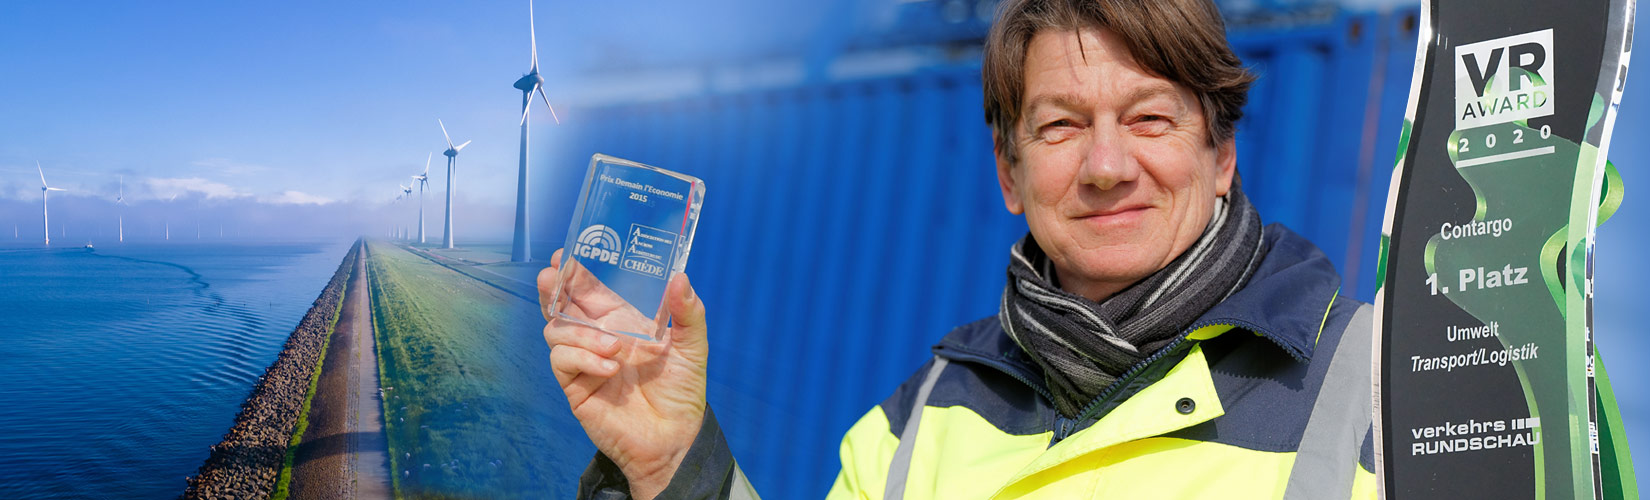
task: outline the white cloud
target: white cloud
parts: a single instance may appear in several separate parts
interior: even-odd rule
[[[220,198],[237,198],[247,196],[249,194],[240,192],[228,185],[196,177],[191,178],[150,178],[145,181],[150,190],[160,197],[169,197],[189,192],[200,193],[209,199]]]
[[[323,205],[329,204],[335,202],[332,199],[291,190],[289,190],[277,195],[267,195],[261,197],[257,200],[264,203],[279,204],[287,204],[300,205],[304,204]]]
[[[214,157],[195,161],[190,164],[195,166],[207,168],[219,173],[234,176],[239,176],[264,172],[272,170],[270,167],[254,164],[239,162],[225,158]]]

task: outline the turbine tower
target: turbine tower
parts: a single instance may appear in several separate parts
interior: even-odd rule
[[[528,190],[528,148],[529,128],[528,117],[533,95],[536,91],[545,103],[555,121],[559,124],[559,120],[542,88],[543,80],[538,71],[536,43],[536,31],[534,27],[532,1],[529,1],[529,19],[531,50],[532,57],[530,71],[512,84],[523,92],[521,127],[520,158],[518,172],[518,185],[514,235],[511,262],[526,262],[531,260],[528,214],[529,207]]]
[[[433,152],[427,156],[426,169],[425,167],[423,174],[411,177],[417,181],[419,188],[419,208],[418,243],[425,243],[425,228],[424,215],[423,196],[427,186],[428,173],[430,160],[433,158]]]
[[[171,212],[172,204],[179,194],[174,194],[168,201],[165,219],[165,240],[170,241],[169,220]]]
[[[385,233],[387,237],[394,239],[396,235],[397,230],[396,226],[392,222],[392,227]],[[396,198],[392,201],[390,211],[393,214],[395,210],[395,205],[399,203],[402,199],[402,195],[398,194]],[[393,221],[393,215],[392,218]]]
[[[443,248],[454,249],[453,220],[453,204],[452,206],[455,167],[457,154],[472,141],[466,141],[462,144],[454,146],[449,135],[446,130],[442,121],[438,118],[438,124],[441,128],[445,139],[449,147],[443,153],[448,158],[447,165],[447,183],[445,221],[444,228]]]
[[[64,191],[66,189],[50,187],[46,181],[43,174],[43,169],[37,160],[37,172],[39,172],[42,183],[42,192],[43,214],[45,245],[50,246],[49,223],[49,214],[47,196],[50,191]]]
[[[118,221],[118,241],[123,243],[124,239],[123,220],[123,208],[116,208],[119,210]],[[123,196],[123,176],[121,176],[119,181],[120,183],[120,190],[116,202],[118,207],[122,207],[126,205]]]
[[[410,200],[411,196],[412,186],[411,184],[403,185],[398,184],[401,190],[401,194],[397,196],[397,201],[404,199]],[[408,239],[404,225],[403,227],[398,228],[398,238],[404,240]]]

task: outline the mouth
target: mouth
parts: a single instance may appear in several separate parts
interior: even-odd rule
[[[1130,223],[1139,219],[1152,207],[1148,205],[1131,205],[1087,212],[1077,216],[1076,219],[1086,224],[1093,224],[1103,226],[1110,226]]]
[[[1112,217],[1116,216],[1133,214],[1145,211],[1151,207],[1148,205],[1130,205],[1086,212],[1075,217],[1080,219]]]

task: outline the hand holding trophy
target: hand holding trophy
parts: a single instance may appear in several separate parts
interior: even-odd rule
[[[704,192],[702,180],[624,160],[596,154],[581,193],[567,243],[538,278],[541,309],[549,323],[544,330],[553,369],[575,415],[597,448],[625,473],[636,498],[653,498],[668,484],[696,436],[704,417],[708,350],[703,305],[682,271],[685,265]]]

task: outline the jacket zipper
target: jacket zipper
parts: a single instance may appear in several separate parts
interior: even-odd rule
[[[1119,392],[1136,378],[1147,368],[1170,354],[1178,354],[1191,333],[1199,329],[1214,326],[1236,327],[1236,325],[1221,323],[1199,323],[1192,326],[1183,331],[1173,342],[1130,368],[1124,375],[1115,381],[1098,397],[1085,406],[1071,426],[1060,426],[1057,430],[1051,445],[1064,439],[1076,430],[1076,423],[1088,421],[1102,404],[1110,402]]]

